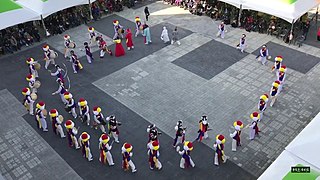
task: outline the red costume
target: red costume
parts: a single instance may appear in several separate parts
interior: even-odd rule
[[[125,52],[123,47],[121,43],[121,39],[115,39],[114,42],[116,46],[115,47],[115,56],[118,57],[125,55]]]
[[[132,33],[130,29],[127,29],[126,32],[126,43],[128,50],[135,48],[134,47],[132,39]]]

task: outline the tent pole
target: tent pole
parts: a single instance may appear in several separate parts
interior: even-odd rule
[[[317,8],[315,16],[316,20],[315,18],[315,21],[317,25],[318,16],[318,12],[319,6],[317,6]]]
[[[294,23],[294,19],[293,19],[291,27],[291,31],[293,34]]]
[[[92,1],[88,0],[89,9],[90,19],[91,21],[93,18],[91,7],[91,2]]]
[[[242,26],[241,25],[241,20],[242,8],[242,4],[240,4],[239,14],[238,19],[238,27]]]
[[[41,15],[40,14],[42,24],[43,26],[44,31],[45,29],[45,36],[50,36],[49,32],[48,32],[44,22],[43,16]]]

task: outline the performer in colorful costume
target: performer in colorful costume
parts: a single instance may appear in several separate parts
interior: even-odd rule
[[[93,27],[89,27],[88,29],[89,33],[89,43],[90,41],[89,46],[91,47],[97,45],[98,45],[96,39],[97,41],[97,35],[96,37],[95,29]]]
[[[64,103],[62,104],[66,104],[64,105],[68,104],[68,101],[65,99],[64,94],[66,91],[67,93],[67,90],[64,86],[64,84],[60,78],[59,77],[56,81],[59,85],[59,86],[58,90],[52,93],[52,95],[59,94],[62,102]]]
[[[166,43],[170,42],[170,38],[169,37],[167,28],[166,28],[164,25],[163,30],[160,37],[163,42]]]
[[[137,37],[140,33],[142,36],[143,32],[143,26],[140,18],[138,17],[136,17],[135,20],[136,28],[135,37]]]
[[[277,79],[280,83],[278,90],[280,94],[281,90],[282,91],[286,76],[286,68],[287,70],[286,66],[282,65],[284,66],[281,66],[277,74]]]
[[[132,145],[128,143],[124,143],[124,144],[121,149],[122,151],[122,167],[125,171],[129,170],[129,165],[133,173],[137,171],[137,170],[132,160],[131,159],[133,155],[132,151],[131,153],[133,147],[132,146]]]
[[[125,52],[121,42],[121,39],[118,37],[116,37],[113,41],[115,44],[115,56],[118,57],[125,55]]]
[[[124,31],[123,26],[120,25],[118,20],[114,20],[113,22],[115,35],[114,35],[113,39],[116,39],[116,37],[123,38],[123,35]]]
[[[91,64],[94,59],[90,48],[87,42],[84,42],[86,56],[88,63]]]
[[[179,120],[176,125],[175,127],[176,135],[175,139],[174,140],[173,147],[176,147],[178,140],[181,140],[181,143],[184,143],[185,139],[185,133],[186,127],[183,127],[182,125],[183,121],[181,120]]]
[[[266,46],[267,45],[263,45],[261,49],[260,48],[260,53],[256,58],[256,59],[260,58],[260,60],[262,64],[262,65],[266,65],[267,59],[269,55],[269,52]]]
[[[195,167],[195,164],[191,158],[191,156],[190,156],[192,149],[193,151],[193,146],[192,142],[188,141],[185,141],[184,144],[183,149],[184,150],[180,151],[180,146],[177,146],[176,151],[182,156],[180,162],[180,168],[185,169],[183,168]]]
[[[47,112],[45,109],[45,103],[42,101],[40,101],[40,102],[36,104],[35,114],[36,113],[35,119],[37,123],[38,128],[44,130],[42,131],[46,132],[48,131],[47,127],[46,116],[47,114],[45,113]]]
[[[161,162],[159,160],[160,153],[159,152],[159,145],[158,141],[153,141],[149,142],[147,146],[148,146],[148,150],[149,160],[150,169],[154,169],[155,168],[159,170],[161,170],[162,166]]]
[[[224,38],[225,30],[225,26],[223,20],[218,27],[219,31],[218,30],[217,37],[221,36],[219,37]]]
[[[63,130],[61,125],[63,120],[63,117],[58,113],[57,109],[53,109],[51,110],[50,110],[49,114],[52,124],[52,126],[54,134],[59,135],[60,135],[61,138],[65,138],[66,137]]]
[[[238,120],[239,121],[235,121],[233,125],[234,125],[235,130],[234,132],[230,134],[230,136],[232,139],[232,151],[236,151],[238,146],[241,146],[241,139],[240,141],[241,129],[243,128],[243,124],[242,121]]]
[[[30,93],[31,95],[31,92],[29,88],[23,88],[22,93],[24,96],[23,104],[26,108],[26,110],[30,112],[28,113],[33,116],[34,115],[34,111],[33,109],[34,103],[35,101],[31,98]]]
[[[55,65],[55,60],[54,60],[57,56],[57,55],[53,50],[52,51],[48,45],[44,45],[43,47],[44,55],[45,65],[45,69],[48,69],[48,66],[51,64]]]
[[[204,137],[204,139],[208,138],[208,133],[207,133],[209,125],[209,123],[207,121],[207,116],[202,116],[201,120],[199,122],[199,127],[200,125],[198,132],[199,134],[196,140],[198,141],[198,139],[200,143]]]
[[[250,124],[249,126],[250,128],[249,139],[252,140],[254,139],[256,135],[259,136],[259,132],[260,132],[258,125],[258,123],[260,119],[260,114],[257,112],[253,112],[250,116],[250,117],[252,120],[251,126]]]
[[[68,113],[71,113],[75,120],[77,117],[76,108],[76,104],[71,93],[67,92],[65,92],[64,95],[64,97],[67,102],[66,106],[65,108]]]
[[[90,125],[90,114],[89,107],[87,102],[84,98],[80,98],[78,103],[79,109],[80,117],[83,123],[85,120],[88,126]]]
[[[32,58],[28,58],[26,61],[26,62],[28,65],[29,70],[29,74],[31,74],[36,78],[40,77],[39,76],[37,70],[36,71],[34,64],[37,62]]]
[[[108,125],[109,135],[112,135],[116,143],[119,143],[119,133],[118,126],[121,126],[121,122],[119,122],[117,121],[115,116],[112,115],[112,116],[107,117],[106,120],[108,121]]]
[[[275,59],[274,66],[272,67],[272,71],[276,71],[277,74],[280,68],[281,68],[283,59],[282,56],[276,56]]]
[[[101,131],[103,132],[101,133],[106,133],[105,127],[106,123],[104,119],[104,117],[102,113],[101,112],[101,108],[97,106],[96,105],[93,109],[94,119],[95,124],[98,124],[95,126],[99,126]]]
[[[73,146],[77,149],[81,148],[80,147],[77,139],[76,136],[78,133],[78,129],[77,129],[74,127],[75,125],[73,121],[71,120],[67,120],[65,124],[66,129],[67,133],[67,135],[68,143],[69,147],[73,147]]]
[[[109,166],[113,166],[114,164],[112,154],[111,155],[110,151],[112,148],[112,143],[110,146],[108,143],[110,139],[108,135],[107,134],[103,134],[100,136],[99,143],[100,155],[99,160],[101,163],[106,164],[107,164],[108,162]]]
[[[71,60],[73,69],[75,74],[78,73],[79,70],[83,69],[83,67],[81,63],[80,62],[80,61],[77,56],[73,50],[70,51],[71,56]]]
[[[151,40],[151,35],[149,26],[146,24],[144,24],[143,29],[143,35],[145,39],[144,40],[144,41],[146,45],[153,42]]]
[[[127,49],[129,50],[134,49],[134,47],[132,39],[132,33],[130,29],[128,29],[130,28],[126,29],[126,41]]]
[[[90,136],[87,132],[83,132],[80,136],[79,138],[80,146],[82,149],[82,153],[83,157],[85,157],[89,162],[93,160],[92,153],[91,155],[90,143],[89,138],[90,140]]]
[[[28,82],[29,85],[30,90],[31,88],[31,93],[37,93],[37,88],[35,86],[35,78],[32,74],[28,74],[30,75],[27,75],[26,79],[29,83]]]
[[[244,34],[243,33],[241,39],[240,37],[239,46],[236,48],[240,49],[241,53],[243,53],[247,43],[246,40],[246,35]]]
[[[62,82],[63,84],[64,82],[64,77],[62,71],[63,71],[62,67],[61,69],[59,65],[55,65],[56,71],[54,72],[49,71],[51,72],[51,76],[56,76],[58,80],[59,78]]]
[[[100,54],[100,58],[104,58],[105,52],[107,52],[111,57],[112,55],[112,51],[109,49],[108,48],[106,42],[102,37],[102,35],[98,37],[99,41]]]
[[[161,132],[158,132],[157,128],[156,128],[155,124],[151,124],[153,125],[149,125],[147,128],[147,133],[148,131],[149,135],[148,143],[152,141],[158,141],[158,135],[161,135]]]
[[[216,141],[214,145],[215,152],[214,163],[217,167],[220,163],[224,163],[228,160],[227,159],[225,155],[224,150],[225,137],[222,135],[220,134],[216,136]]]
[[[260,116],[260,119],[264,118],[263,117],[263,115],[266,109],[269,98],[268,100],[269,97],[268,94],[262,94],[264,95],[260,96],[259,105],[258,103],[258,108]]]
[[[277,79],[277,81],[273,82],[272,87],[270,91],[271,100],[270,107],[272,107],[276,100],[279,93],[279,89],[280,83]]]
[[[64,54],[65,58],[68,58],[70,50],[70,49],[74,49],[76,46],[76,44],[72,41],[71,40],[69,35],[65,35],[64,38],[65,41],[64,42],[65,49]]]

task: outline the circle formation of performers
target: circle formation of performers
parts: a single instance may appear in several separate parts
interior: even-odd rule
[[[110,166],[114,166],[113,156],[111,154],[113,143],[120,143],[120,127],[122,123],[118,121],[115,115],[104,117],[101,106],[94,106],[90,112],[88,100],[81,98],[76,102],[73,95],[65,86],[67,75],[67,68],[64,69],[55,63],[55,59],[59,56],[56,52],[50,49],[49,45],[43,46],[45,65],[46,70],[51,63],[55,68],[54,72],[49,71],[51,75],[55,77],[58,84],[58,89],[52,95],[59,94],[61,100],[65,107],[64,110],[72,115],[73,119],[64,120],[64,116],[60,115],[58,110],[54,108],[48,112],[44,101],[37,102],[34,110],[34,104],[38,97],[37,92],[41,86],[38,71],[41,67],[40,63],[31,58],[26,59],[29,70],[29,74],[25,77],[28,82],[28,87],[23,88],[22,93],[24,97],[23,103],[30,115],[34,116],[38,128],[44,132],[48,132],[47,119],[49,113],[52,128],[52,132],[61,138],[67,137],[68,144],[70,148],[81,149],[82,154],[88,161],[92,161],[94,156],[90,148],[90,134],[87,132],[80,132],[76,125],[79,121],[95,129],[100,129],[101,135],[99,139],[99,161]],[[249,139],[253,141],[260,131],[257,124],[262,120],[270,99],[270,107],[273,106],[283,87],[286,75],[286,66],[282,65],[282,56],[276,56],[274,64],[271,70],[276,72],[277,79],[272,83],[272,87],[269,94],[264,94],[260,96],[257,111],[250,114],[251,123],[245,126],[241,120],[236,120],[233,124],[234,131],[229,135],[232,139],[231,151],[236,151],[241,145],[240,135],[243,129],[250,128]],[[191,153],[194,148],[193,143],[195,141],[202,141],[208,138],[208,133],[211,129],[209,125],[207,116],[203,115],[198,122],[199,124],[198,137],[193,142],[186,140],[186,135],[187,127],[183,127],[183,121],[179,120],[173,128],[176,133],[173,142],[173,146],[175,150],[181,157],[180,164],[180,168],[196,167],[191,157]],[[161,134],[153,123],[146,128],[149,134],[147,147],[150,169],[162,170],[162,165],[159,159],[160,142],[159,137]],[[100,58],[103,58],[106,52],[112,57],[113,53],[108,47],[102,36],[97,35],[93,27],[89,27],[89,42],[84,43],[88,63],[91,64],[94,59],[91,52],[90,47],[97,45],[100,49]],[[121,56],[125,54],[124,48],[122,46],[121,39],[126,38],[127,49],[130,50],[134,49],[132,38],[132,34],[130,29],[125,30],[117,20],[113,22],[115,32],[114,39],[116,46],[114,56]],[[65,47],[64,57],[70,59],[74,73],[78,73],[83,67],[73,49],[77,46],[75,42],[71,40],[70,35],[64,35]],[[217,134],[215,140],[213,147],[214,151],[214,165],[218,165],[226,162],[228,158],[224,152],[226,137],[221,134]],[[130,170],[134,173],[137,169],[133,161],[133,145],[125,141],[121,148],[122,158],[122,168],[125,170]],[[136,37],[141,33],[145,38],[145,44],[151,43],[151,37],[149,28],[146,24],[142,25],[140,18],[136,16],[135,20],[136,24]],[[261,63],[265,64],[266,60],[269,55],[266,46],[263,46],[259,56]],[[161,37],[164,41],[168,42],[167,31],[164,27],[164,32]],[[219,32],[222,38],[224,34]],[[90,117],[93,113],[93,119]],[[239,41],[242,42],[244,37]]]

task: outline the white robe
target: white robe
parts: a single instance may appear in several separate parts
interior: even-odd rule
[[[165,42],[163,43],[166,43],[170,41],[170,40],[167,29],[165,28],[167,27],[163,27],[163,30],[161,36],[161,40]]]

